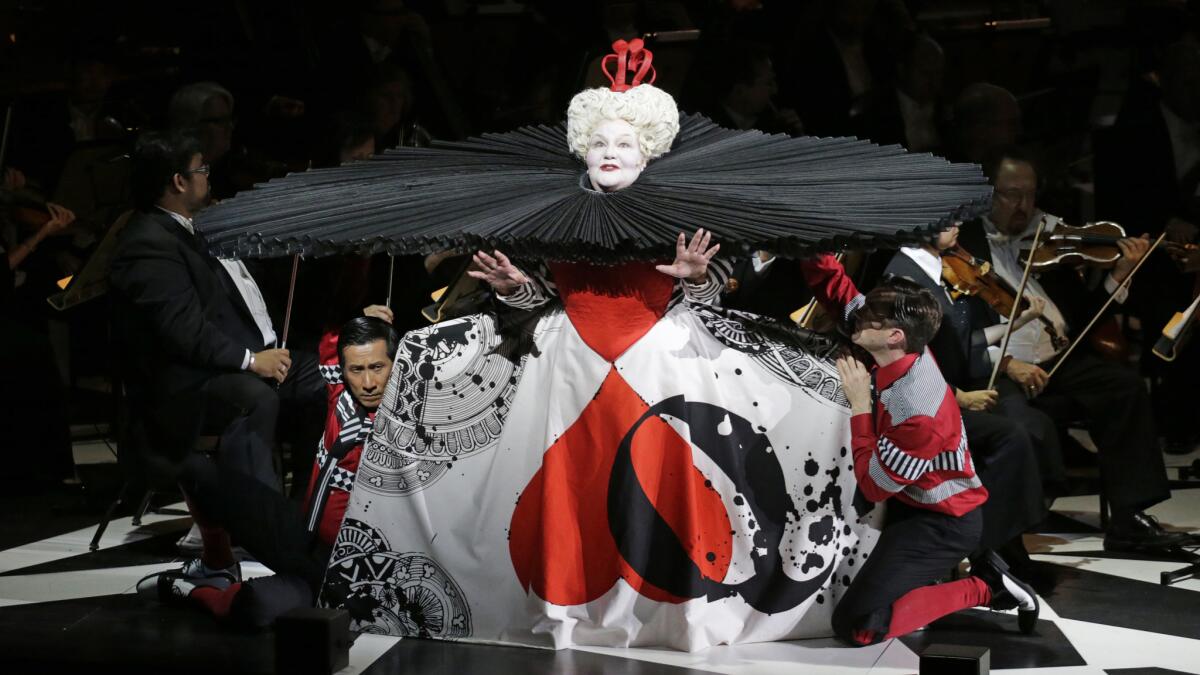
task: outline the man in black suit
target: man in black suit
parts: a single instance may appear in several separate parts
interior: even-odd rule
[[[914,34],[902,40],[897,58],[895,86],[883,89],[862,117],[860,131],[861,135],[881,145],[898,144],[913,152],[940,152],[942,142],[941,138],[939,106],[945,63],[944,53],[940,45],[928,34]]]
[[[1083,420],[1098,449],[1102,483],[1114,511],[1103,543],[1108,550],[1152,549],[1182,543],[1184,536],[1165,531],[1143,510],[1170,497],[1162,453],[1159,448],[1149,396],[1135,369],[1102,359],[1080,347],[1063,361],[1065,347],[1052,341],[1042,323],[1032,323],[1012,332],[1004,374],[995,384],[999,394],[998,411],[1017,420],[1028,419],[1031,408],[1041,409],[1062,424]],[[1015,289],[1024,271],[1018,252],[1022,239],[1033,234],[1040,219],[1047,218],[1050,229],[1059,221],[1036,209],[1037,172],[1030,155],[1009,148],[996,153],[986,166],[995,189],[990,215],[962,225],[958,242],[976,257],[990,263],[994,271]],[[1120,287],[1150,247],[1146,238],[1129,238],[1118,241],[1122,256],[1103,282],[1090,288],[1073,269],[1059,269],[1032,275],[1025,295],[1045,300],[1045,316],[1061,335],[1071,338],[1088,323],[1112,293],[1118,302],[1124,302],[1126,290]],[[1063,360],[1053,379],[1047,374]]]
[[[275,347],[276,335],[259,288],[243,263],[210,257],[191,220],[209,201],[208,166],[204,165],[198,141],[188,135],[147,133],[139,142],[133,156],[135,201],[139,210],[120,234],[110,279],[131,407],[144,423],[149,444],[145,460],[150,479],[159,484],[180,481],[183,465],[203,427],[223,429],[216,461],[278,490],[280,484],[272,463],[276,421],[281,401],[321,405],[322,383],[313,354],[295,354]],[[202,515],[197,517],[207,554],[212,550],[229,550],[227,545],[211,542],[224,532],[206,530]],[[201,558],[210,569],[230,568],[233,560]]]
[[[996,392],[985,388],[990,369],[986,349],[1000,340],[1004,328],[990,326],[995,315],[986,303],[974,296],[960,295],[953,297],[943,282],[940,252],[955,247],[959,229],[956,225],[943,232],[928,246],[900,249],[889,263],[884,274],[907,278],[930,290],[939,301],[943,312],[941,325],[928,345],[948,383],[953,388],[979,475],[991,495],[984,507],[984,526],[981,549],[996,549],[1010,564],[1019,568],[1029,562],[1020,538],[1022,532],[1044,519],[1045,511],[1039,457],[1029,428],[995,413]],[[1018,316],[1018,326],[1036,320],[1042,305],[1036,304]],[[1053,422],[1042,413],[1034,411],[1043,418],[1040,425],[1053,431]]]
[[[1156,236],[1165,231],[1169,242],[1192,245],[1200,241],[1200,47],[1191,41],[1182,41],[1166,47],[1157,85],[1138,79],[1131,88],[1114,126],[1095,132],[1097,212],[1124,225],[1128,232]],[[1168,440],[1170,452],[1189,453],[1200,438],[1200,433],[1191,421],[1195,408],[1191,390],[1200,370],[1200,347],[1192,343],[1169,365],[1149,353],[1156,340],[1146,339],[1142,370],[1152,378],[1158,426]],[[1155,334],[1175,315],[1192,302],[1195,290],[1195,274],[1182,272],[1167,256],[1153,256],[1139,274],[1139,283],[1133,292],[1139,318]]]

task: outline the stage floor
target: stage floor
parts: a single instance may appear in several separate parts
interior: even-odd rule
[[[932,643],[988,645],[993,671],[1062,674],[1200,672],[1200,580],[1191,579],[1168,588],[1158,585],[1159,573],[1183,564],[1105,553],[1098,532],[1098,500],[1094,495],[1059,499],[1043,533],[1027,535],[1026,543],[1045,574],[1056,579],[1055,589],[1043,597],[1042,620],[1034,637],[1018,634],[1015,617],[976,609],[946,619],[912,635],[868,648],[848,648],[828,639],[714,648],[695,654],[645,649],[584,649],[559,652],[435,642],[360,635],[351,648],[349,673],[491,673],[635,673],[639,674],[736,673],[767,675],[778,673],[916,673],[920,650]],[[87,552],[93,526],[0,551],[0,664],[2,673],[34,672],[36,664],[61,664],[93,673],[158,673],[177,672],[268,673],[273,671],[273,634],[236,634],[199,611],[144,601],[132,593],[135,582],[146,574],[175,567],[181,559],[173,544],[191,524],[186,516],[169,512],[149,515],[134,529],[128,516],[112,520],[99,551]],[[1175,490],[1172,500],[1151,510],[1167,527],[1200,531],[1200,488]],[[270,573],[261,564],[245,563],[244,572],[251,576]],[[1191,462],[1191,457],[1168,457],[1172,467]]]

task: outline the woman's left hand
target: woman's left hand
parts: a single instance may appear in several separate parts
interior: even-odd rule
[[[687,243],[685,233],[681,232],[677,240],[675,261],[670,265],[657,265],[655,269],[674,278],[685,279],[694,283],[701,283],[706,277],[708,264],[720,248],[720,243],[709,248],[711,233],[699,228],[694,235],[690,243]]]

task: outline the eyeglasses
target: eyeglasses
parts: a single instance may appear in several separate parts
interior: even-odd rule
[[[203,164],[195,169],[190,169],[179,172],[182,175],[189,175],[198,174],[208,176],[211,172],[211,167],[207,164]]]
[[[197,122],[200,124],[207,124],[232,129],[236,127],[237,121],[235,117],[228,115],[223,116],[202,118]]]
[[[1032,202],[1036,197],[1036,191],[1031,191],[1015,189],[1008,189],[1006,190],[998,190],[994,191],[995,195],[1004,201],[1010,203],[1019,203],[1026,199]]]

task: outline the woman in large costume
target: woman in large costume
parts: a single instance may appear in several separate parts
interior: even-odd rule
[[[405,335],[358,472],[323,590],[322,603],[348,609],[356,629],[398,635],[550,647],[657,645],[692,651],[718,644],[829,636],[831,610],[873,547],[881,514],[857,500],[849,447],[848,409],[833,362],[836,343],[760,317],[719,309],[717,297],[726,282],[706,236],[675,238],[682,227],[711,229],[728,252],[768,248],[790,255],[827,249],[839,243],[920,237],[986,199],[988,189],[976,168],[964,172],[942,160],[846,139],[786,139],[720,129],[701,117],[681,118],[670,95],[641,82],[651,71],[649,53],[638,42],[616,44],[614,87],[579,93],[569,107],[564,158],[562,135],[547,126],[381,157],[378,161],[297,178],[311,195],[300,205],[284,180],[210,221],[216,247],[243,256],[344,249],[415,252],[486,247],[475,275],[493,285],[499,300],[494,311],[454,319]],[[374,211],[335,231],[330,222],[355,209],[369,203]],[[384,236],[381,223],[394,212],[408,217]],[[530,262],[515,266],[498,248]],[[747,165],[767,168],[748,181]],[[386,175],[393,188],[376,189]]]

